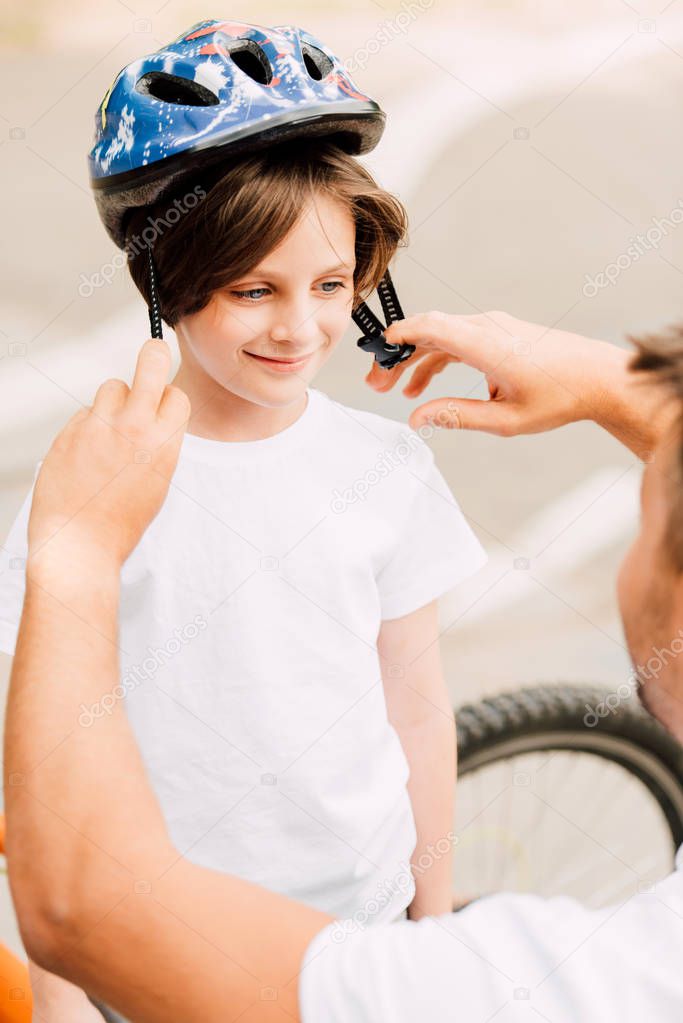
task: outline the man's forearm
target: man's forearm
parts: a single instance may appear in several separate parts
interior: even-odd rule
[[[33,1017],[37,1023],[103,1023],[104,1018],[82,990],[60,977],[55,976],[43,970],[29,960],[29,973],[33,1003]]]
[[[44,552],[28,562],[26,593],[12,670],[5,736],[5,764],[7,787],[8,853],[17,890],[27,882],[33,890],[40,881],[35,869],[49,849],[51,870],[46,871],[44,898],[49,900],[55,871],[59,877],[64,905],[77,896],[81,885],[89,883],[89,868],[99,871],[105,863],[115,891],[131,876],[145,876],[153,866],[160,866],[155,856],[173,853],[158,806],[145,783],[140,757],[129,729],[118,720],[121,708],[91,729],[79,725],[79,706],[94,703],[118,684],[117,623],[120,573],[111,564],[64,552],[55,558]],[[145,819],[146,838],[140,846],[136,841],[137,822]],[[155,858],[153,864],[146,859],[151,849]]]
[[[138,1023],[166,1023],[170,1018],[209,1023],[244,1013],[243,1021],[297,1019],[297,976],[307,943],[331,918],[258,887],[187,863],[170,844],[160,809],[150,788],[121,702],[89,729],[78,724],[80,704],[93,704],[118,683],[117,630],[118,572],[104,562],[42,558],[42,565],[29,568],[25,601],[11,678],[5,744],[7,847],[12,891],[28,952],[43,967],[67,977]]]

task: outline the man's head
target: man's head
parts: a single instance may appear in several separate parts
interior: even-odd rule
[[[619,601],[626,636],[638,681],[640,698],[646,707],[683,741],[683,328],[678,327],[659,335],[634,340],[637,350],[629,368],[642,374],[643,382],[660,386],[663,404],[667,405],[671,413],[670,424],[645,467],[641,489],[641,517],[640,530],[622,564],[618,584]]]
[[[183,360],[183,369],[202,390],[215,384],[250,402],[267,407],[281,407],[296,402],[342,338],[353,308],[376,286],[406,233],[406,213],[397,199],[381,189],[363,166],[331,142],[300,141],[274,146],[204,173],[152,206],[135,212],[126,226],[127,240],[141,236],[145,225],[163,216],[172,206],[183,211],[182,196],[199,186],[206,194],[199,203],[173,217],[173,228],[158,231],[153,247],[163,320],[175,329]],[[144,249],[129,262],[130,273],[141,294],[149,301],[146,254]],[[271,362],[283,363],[290,359],[291,370],[276,370]]]

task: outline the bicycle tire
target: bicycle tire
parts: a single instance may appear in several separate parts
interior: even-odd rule
[[[587,709],[610,706],[604,703],[612,691],[596,686],[581,686],[558,683],[525,688],[462,706],[456,710],[458,745],[458,776],[463,777],[479,768],[511,756],[538,751],[566,750],[591,753],[619,764],[642,782],[660,806],[668,825],[674,850],[683,844],[683,746],[638,703],[630,698],[599,717],[594,727],[586,726]]]

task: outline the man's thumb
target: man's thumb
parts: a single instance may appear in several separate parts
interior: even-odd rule
[[[498,434],[506,432],[506,425],[510,419],[509,411],[498,402],[489,399],[483,400],[444,398],[430,401],[414,410],[409,419],[409,425],[414,431],[425,425],[432,425],[439,428],[452,429],[478,430]]]

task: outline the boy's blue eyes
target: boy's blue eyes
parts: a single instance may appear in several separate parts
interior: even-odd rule
[[[243,297],[248,298],[255,299],[259,297],[264,293],[269,290],[265,288],[259,288],[243,291],[233,291],[232,294],[239,297]]]
[[[245,298],[255,301],[271,290],[268,288],[257,288],[246,290],[233,290],[231,294],[238,297]],[[326,294],[334,294],[338,288],[344,288],[345,284],[341,281],[329,281],[321,283],[323,290],[329,286],[334,290],[325,291]]]

